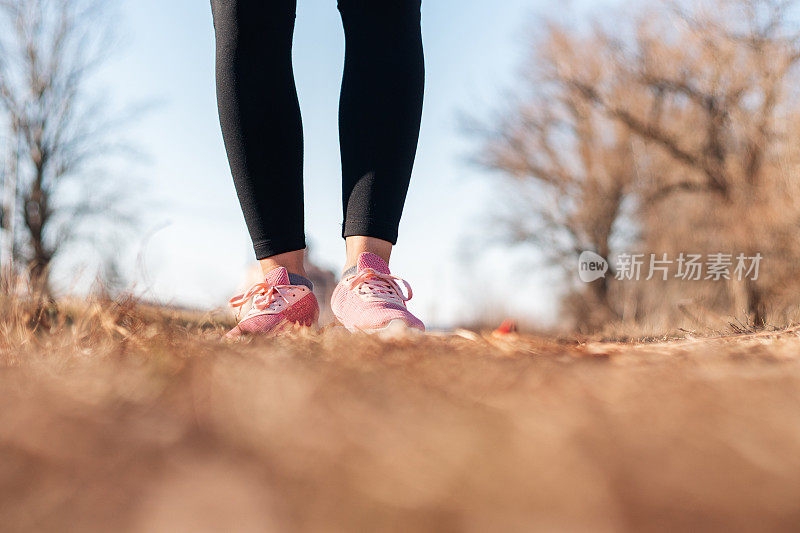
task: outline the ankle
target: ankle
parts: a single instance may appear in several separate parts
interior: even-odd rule
[[[265,278],[268,274],[268,273],[277,268],[281,267],[286,268],[288,274],[292,276],[300,276],[307,279],[308,277],[306,271],[302,268],[295,267],[291,267],[284,265],[278,265],[269,269],[265,269],[262,265],[262,273]]]
[[[259,260],[262,272],[265,276],[271,271],[282,266],[287,269],[288,273],[307,277],[304,266],[305,250],[299,250],[273,256]]]
[[[359,236],[346,237],[346,245],[347,257],[344,269],[344,272],[357,265],[358,258],[363,253],[371,253],[376,255],[389,264],[392,248],[392,243],[373,237]]]

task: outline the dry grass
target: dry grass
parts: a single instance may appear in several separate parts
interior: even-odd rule
[[[495,531],[798,530],[800,517],[800,339],[795,329],[760,335],[683,340],[656,344],[580,343],[530,337],[441,336],[383,341],[335,331],[230,345],[216,340],[224,327],[211,317],[141,308],[132,303],[75,305],[38,313],[8,301],[0,303],[0,520],[3,531]]]

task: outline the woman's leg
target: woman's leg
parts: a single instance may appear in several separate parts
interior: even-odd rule
[[[411,298],[410,287],[391,274],[388,264],[392,246],[396,243],[399,223],[409,183],[418,141],[423,99],[424,68],[420,23],[420,0],[339,0],[346,40],[345,66],[340,105],[340,141],[342,153],[344,224],[343,231],[348,255],[343,278],[332,295],[332,311],[344,326],[353,331],[381,331],[398,326],[423,330],[425,325],[406,308],[406,301]],[[404,294],[401,285],[406,285],[409,294]]]
[[[339,0],[346,41],[345,64],[340,103],[340,139],[343,175],[343,202],[344,216],[343,237],[347,239],[348,255],[347,267],[353,266],[361,252],[373,252],[388,262],[391,246],[397,242],[398,229],[417,148],[422,108],[424,80],[424,65],[420,23],[420,0]]]
[[[290,272],[302,274],[303,251],[305,247],[302,174],[303,160],[303,139],[301,118],[293,74],[291,52],[297,0],[212,0],[216,42],[217,91],[220,120],[227,153],[237,193],[257,257],[266,271],[277,266],[286,266]]]

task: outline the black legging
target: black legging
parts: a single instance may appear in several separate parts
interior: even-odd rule
[[[305,248],[302,171],[303,159],[303,131],[291,60],[296,0],[211,0],[216,34],[217,93],[221,127],[237,193],[258,259]],[[338,0],[346,38],[345,62],[339,113],[344,221],[343,236],[371,236],[395,243],[417,147],[423,99],[424,71],[420,21],[420,0]]]

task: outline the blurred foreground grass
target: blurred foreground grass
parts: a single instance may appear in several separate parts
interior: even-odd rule
[[[130,302],[76,302],[38,310],[23,302],[4,300],[0,322],[0,517],[3,531],[487,531],[796,530],[800,524],[800,343],[797,330],[644,344],[569,340],[524,336],[444,335],[382,340],[334,330],[233,344],[218,341],[227,324],[219,317],[153,308]]]

